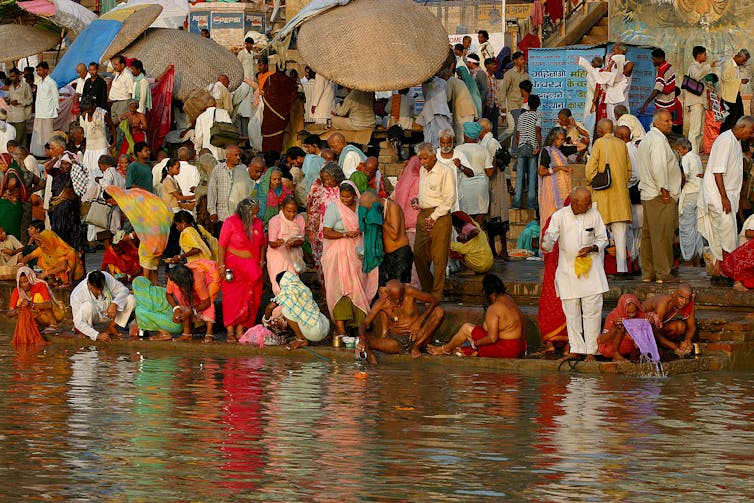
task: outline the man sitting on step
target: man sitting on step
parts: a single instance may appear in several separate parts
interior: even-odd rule
[[[685,283],[678,286],[673,294],[661,294],[650,297],[644,301],[644,309],[647,318],[652,325],[658,345],[673,351],[680,357],[684,357],[690,354],[693,348],[692,342],[697,332],[692,287]]]
[[[439,306],[439,300],[430,294],[425,293],[397,280],[390,280],[379,292],[379,298],[373,305],[365,320],[358,328],[360,341],[356,349],[357,356],[365,352],[369,363],[378,363],[372,349],[389,354],[410,354],[414,358],[421,357],[421,348],[435,332],[442,322],[445,313],[443,308]],[[381,331],[380,336],[366,336],[366,327],[374,321],[380,315]],[[425,313],[420,314],[417,305],[417,301],[426,303]]]

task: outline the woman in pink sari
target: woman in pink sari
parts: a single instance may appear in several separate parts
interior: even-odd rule
[[[335,324],[335,335],[346,335],[346,324],[353,328],[358,327],[363,321],[369,311],[370,301],[377,292],[378,280],[378,268],[374,268],[370,273],[362,273],[362,259],[357,249],[363,248],[363,237],[360,232],[357,213],[359,193],[354,183],[347,180],[340,185],[340,195],[338,200],[328,206],[323,219],[324,249],[322,259],[322,267],[325,279],[326,299],[331,316]]]
[[[297,214],[297,204],[294,196],[289,195],[281,202],[279,213],[269,220],[267,259],[267,268],[273,292],[276,296],[279,292],[280,288],[276,280],[277,275],[281,272],[288,271],[298,276],[305,266],[302,249],[304,230],[304,219],[302,215]]]
[[[566,139],[566,130],[560,127],[555,127],[550,131],[545,140],[543,149],[540,155],[538,171],[539,179],[538,195],[539,199],[540,223],[542,229],[552,214],[564,206],[565,199],[570,195],[571,187],[570,172],[565,155],[560,150]]]
[[[306,229],[308,241],[311,245],[314,263],[321,285],[325,285],[321,264],[323,252],[323,217],[329,205],[339,199],[338,185],[346,179],[342,170],[336,162],[326,162],[320,171],[320,177],[312,185],[307,198],[307,220]]]
[[[421,166],[417,154],[410,158],[399,177],[394,190],[390,197],[401,207],[403,211],[406,231],[412,251],[414,249],[414,245],[416,233],[416,222],[419,211],[411,205],[411,201],[418,196],[420,170]],[[414,265],[412,268],[411,285],[418,289],[422,289]]]
[[[226,326],[228,342],[237,342],[246,330],[255,324],[262,293],[262,271],[265,261],[265,249],[266,241],[263,221],[257,217],[260,207],[259,199],[253,198],[245,198],[237,205],[236,213],[224,221],[219,238],[218,269],[222,277],[223,311],[223,319]]]

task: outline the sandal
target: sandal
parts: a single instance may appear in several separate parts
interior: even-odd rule
[[[204,336],[203,343],[204,344],[210,344],[214,343],[215,339],[213,334],[207,334]]]

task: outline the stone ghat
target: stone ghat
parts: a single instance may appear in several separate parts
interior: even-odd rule
[[[156,342],[119,339],[106,344],[71,336],[54,336],[49,339],[53,344],[79,349],[96,346],[99,350],[125,351],[134,352],[145,358],[171,356],[178,354],[205,357],[234,357],[265,356],[300,361],[328,361],[338,365],[353,366],[355,378],[368,378],[369,373],[395,366],[440,366],[448,368],[473,369],[523,373],[536,375],[566,372],[597,375],[602,374],[638,376],[654,376],[654,370],[650,365],[626,363],[600,362],[589,363],[581,362],[571,366],[552,360],[526,359],[503,359],[424,355],[416,361],[407,355],[379,355],[380,366],[375,367],[354,362],[353,350],[322,345],[316,345],[296,350],[288,350],[279,346],[262,348],[246,345],[235,345],[219,343],[208,345],[201,344],[198,339],[191,343]],[[728,365],[725,355],[706,355],[699,358],[664,363],[663,368],[667,376],[722,370]]]

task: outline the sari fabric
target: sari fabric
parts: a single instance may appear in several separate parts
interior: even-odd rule
[[[141,274],[142,268],[139,263],[138,249],[132,242],[123,240],[118,244],[121,252],[116,252],[113,246],[106,248],[101,266],[101,269],[110,272],[113,276],[124,275],[133,277]]]
[[[559,246],[556,242],[551,252],[544,254],[544,274],[538,308],[538,323],[543,344],[564,345],[568,343],[566,320],[561,301],[557,294],[555,286],[555,279],[559,257]],[[543,235],[549,226],[551,218],[548,218],[542,231]],[[567,199],[566,204],[571,203]]]
[[[461,77],[464,83],[468,89],[477,110],[478,117],[482,117],[483,115],[481,95],[475,80],[466,67],[460,66],[457,70]]]
[[[223,319],[226,326],[242,325],[246,330],[255,324],[258,310],[260,305],[263,286],[262,281],[263,274],[260,265],[260,259],[263,248],[266,244],[263,221],[258,218],[254,219],[250,235],[248,235],[240,217],[235,214],[224,221],[220,234],[219,245],[226,249],[225,260],[225,266],[233,271],[234,279],[229,282],[223,277],[221,285],[223,296]],[[251,258],[244,258],[236,255],[230,250],[247,251],[251,252]]]
[[[54,276],[63,283],[69,283],[81,279],[84,275],[84,270],[80,259],[77,252],[54,232],[50,230],[45,230],[38,235],[39,247],[29,255],[33,258],[37,258],[37,264],[46,273],[58,264],[61,260],[66,259],[68,269]]]
[[[200,254],[187,257],[187,262],[190,263],[199,260],[217,260],[217,241],[214,237],[209,241],[209,245],[205,240],[208,236],[200,234],[203,228],[198,229],[190,226],[184,229],[180,234],[179,243],[181,250],[185,253],[195,248],[199,250]],[[214,243],[214,250],[211,248]]]
[[[606,333],[615,327],[618,322],[623,322],[623,320],[628,319],[627,312],[627,308],[630,303],[637,307],[637,312],[633,319],[644,319],[645,315],[642,304],[636,296],[632,294],[623,294],[619,299],[616,308],[609,313],[606,318],[602,333]],[[630,354],[636,347],[635,343],[628,332],[621,342],[618,352],[622,355]],[[613,342],[607,343],[598,342],[598,349],[599,353],[606,357],[613,358]]]
[[[262,151],[266,152],[271,151],[283,152],[285,130],[290,120],[292,106],[297,98],[297,85],[295,81],[287,76],[285,72],[275,71],[260,86],[263,92],[262,99],[264,103],[263,116],[261,128],[262,138]]]
[[[276,295],[281,291],[275,277],[282,271],[287,271],[297,276],[304,269],[303,251],[301,247],[287,248],[283,245],[276,248],[268,247],[266,256],[268,273],[272,287],[272,291]],[[281,210],[278,215],[270,219],[268,233],[269,243],[281,239],[285,242],[293,238],[304,236],[304,219],[302,215],[296,215],[293,221],[287,219]]]
[[[754,288],[754,240],[750,240],[737,248],[725,257],[721,264],[722,273],[726,276],[741,283],[748,288]]]
[[[197,306],[201,300],[209,298],[210,304],[207,308],[200,312],[200,317],[203,321],[214,322],[216,318],[215,307],[215,301],[220,291],[220,276],[217,270],[217,265],[215,261],[199,259],[186,264],[193,274],[193,289],[191,302],[178,286],[169,279],[166,288],[166,293],[174,296],[179,305],[186,306],[193,308]]]
[[[362,272],[362,261],[356,253],[356,248],[364,246],[361,234],[358,238],[324,239],[324,247],[322,259],[322,268],[324,273],[327,304],[331,314],[339,300],[343,297],[348,297],[354,306],[365,313],[369,312],[370,301],[377,292],[378,274],[377,267],[369,273]],[[338,199],[334,202],[339,212],[343,225],[347,232],[359,231],[359,224],[357,214]]]
[[[550,216],[556,211],[564,206],[565,199],[570,195],[571,187],[570,174],[566,171],[559,170],[548,176],[539,176],[539,186],[538,188],[539,200],[540,222],[547,222]],[[550,157],[551,161],[548,168],[567,167],[567,160],[560,150],[552,146],[544,147]]]
[[[269,189],[265,202],[265,209],[263,217],[264,223],[267,225],[272,218],[280,211],[279,205],[288,195],[292,195],[292,192],[281,184],[276,190]]]
[[[313,232],[315,236],[314,241],[310,243],[312,248],[312,254],[320,283],[324,285],[324,277],[322,272],[323,238],[322,234],[324,217],[325,212],[328,206],[339,199],[339,187],[327,187],[322,183],[321,179],[317,179],[312,186],[307,198],[308,208],[306,229],[307,233]]]
[[[140,329],[151,331],[164,330],[170,333],[181,333],[183,328],[181,324],[175,323],[172,318],[173,313],[172,306],[168,303],[166,295],[166,288],[158,286],[153,286],[149,280],[142,276],[138,276],[133,280],[132,287],[136,303],[135,312],[137,323]]]
[[[158,196],[139,188],[123,189],[113,185],[106,187],[107,193],[111,195],[116,201],[121,210],[129,220],[140,241],[138,252],[140,265],[145,269],[152,270],[157,270],[159,266],[159,261],[166,247],[173,218],[173,213]]]
[[[419,210],[412,207],[411,200],[418,196],[420,171],[421,165],[417,156],[415,154],[408,162],[398,179],[394,190],[391,197],[403,210],[406,229],[415,229]]]

